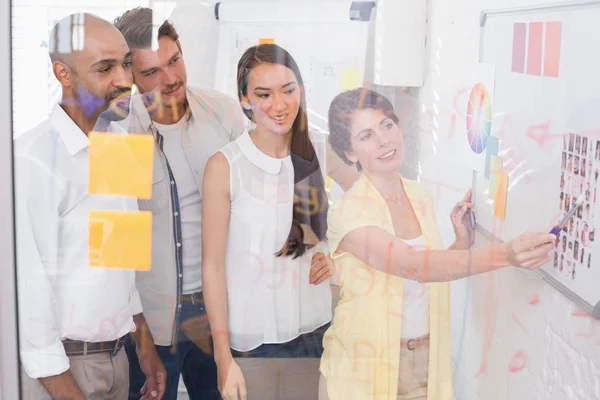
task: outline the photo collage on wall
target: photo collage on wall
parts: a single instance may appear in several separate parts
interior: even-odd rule
[[[595,256],[592,251],[591,245],[594,241],[595,228],[594,223],[597,192],[600,170],[600,141],[580,135],[571,133],[563,139],[563,149],[561,157],[560,195],[559,204],[560,211],[559,220],[563,218],[570,208],[574,206],[579,195],[583,193],[586,199],[565,225],[557,238],[553,258],[553,265],[561,275],[572,280],[576,279],[577,271],[581,268],[591,268]]]

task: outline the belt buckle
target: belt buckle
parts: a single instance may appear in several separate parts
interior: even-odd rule
[[[407,342],[407,346],[408,350],[412,351],[416,349],[417,348],[416,346],[420,343],[422,339],[420,338],[413,339],[415,338],[411,339],[410,338]]]
[[[191,300],[193,305],[200,304],[202,304],[203,303],[202,298],[202,292],[197,292],[192,294],[191,295]]]
[[[121,349],[123,342],[124,342],[122,338],[118,338],[120,339],[115,340],[115,343],[111,353],[112,356],[116,356],[120,349]]]

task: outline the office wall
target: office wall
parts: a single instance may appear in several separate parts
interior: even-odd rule
[[[12,60],[12,95],[13,117],[13,135],[16,137],[39,124],[47,117],[52,106],[60,97],[61,93],[60,86],[52,74],[47,45],[48,35],[54,23],[69,14],[83,11],[95,14],[110,21],[128,9],[139,6],[149,6],[149,0],[107,0],[100,2],[93,0],[11,0]]]
[[[215,84],[217,50],[219,39],[219,23],[214,16],[214,1],[178,0],[168,19],[173,23],[179,34],[187,68],[187,75],[188,83],[194,85],[202,87],[213,88]]]
[[[456,398],[461,400],[480,399],[484,400],[507,399],[600,399],[600,336],[597,332],[597,322],[586,316],[558,292],[540,279],[539,275],[511,268],[480,276],[462,280],[452,284],[452,337]],[[462,71],[470,64],[478,60],[479,38],[479,17],[482,10],[540,4],[541,0],[429,0],[429,24],[427,75],[425,87],[420,91],[421,108],[413,118],[420,120],[422,180],[430,184],[437,202],[437,218],[445,243],[449,245],[454,238],[448,215],[454,203],[460,199],[471,183],[471,172],[457,165],[456,154],[450,153],[448,144],[452,137],[462,134],[453,128],[455,118],[464,118],[464,97],[460,92],[460,79]],[[485,239],[478,238],[479,246],[485,245]]]

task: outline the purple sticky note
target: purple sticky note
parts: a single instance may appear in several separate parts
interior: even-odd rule
[[[525,67],[526,34],[526,30],[527,28],[526,23],[514,23],[513,40],[512,68],[512,72],[524,73]]]

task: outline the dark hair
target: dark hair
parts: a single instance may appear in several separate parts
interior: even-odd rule
[[[355,164],[356,168],[360,171],[362,167],[359,162],[354,163],[347,158],[345,153],[352,151],[351,140],[350,142],[352,117],[357,110],[370,109],[380,110],[397,125],[399,124],[399,119],[395,112],[393,105],[386,97],[372,90],[365,88],[359,88],[347,91],[339,94],[334,98],[330,106],[328,114],[329,128],[329,142],[335,152],[346,164],[351,165]]]
[[[131,50],[151,48],[152,44],[153,24],[153,13],[152,9],[144,7],[138,7],[127,11],[119,17],[115,18],[114,25],[123,35],[130,49]],[[159,28],[157,40],[163,37],[168,37],[177,43],[179,36],[174,27],[168,20],[165,20]]]
[[[310,246],[304,242],[304,231],[301,225],[304,224],[310,227],[318,239],[323,241],[326,237],[327,225],[328,200],[324,182],[316,152],[309,136],[305,93],[302,89],[299,112],[292,126],[291,155],[294,171],[294,194],[293,219],[288,238],[282,249],[278,252],[276,256],[287,256],[291,255],[296,258],[304,254]],[[248,78],[251,70],[257,66],[265,63],[282,65],[293,71],[299,85],[304,89],[302,77],[297,64],[293,58],[286,50],[275,44],[261,44],[247,49],[238,62],[237,76],[238,92],[239,99],[247,95]],[[242,109],[246,116],[252,121],[253,115],[251,110]]]

